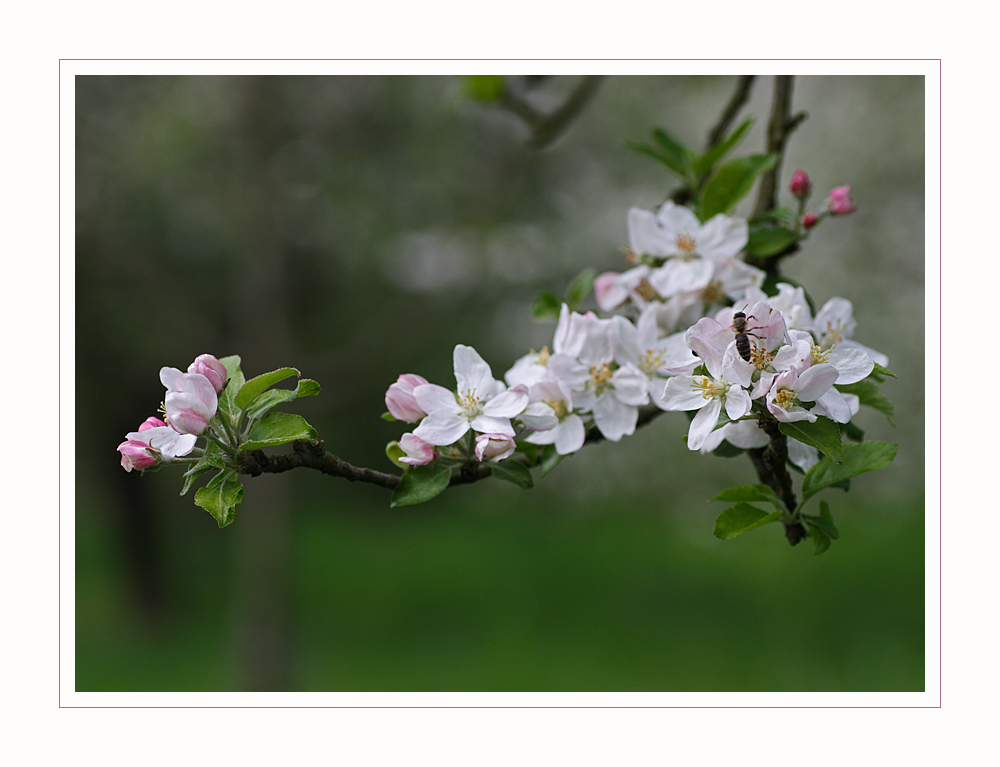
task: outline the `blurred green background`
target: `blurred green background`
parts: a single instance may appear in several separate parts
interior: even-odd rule
[[[912,691],[924,688],[924,85],[922,77],[800,77],[792,106],[810,115],[792,137],[782,170],[782,195],[795,168],[811,174],[817,207],[830,187],[850,183],[859,212],[822,225],[785,269],[821,303],[835,295],[854,301],[858,340],[887,354],[897,378],[882,387],[896,406],[897,428],[871,410],[856,419],[868,437],[902,444],[892,467],[854,479],[852,492],[825,491],[842,537],[818,558],[808,542],[791,549],[775,524],[725,543],[712,537],[713,518],[725,507],[707,500],[724,486],[757,482],[748,459],[706,458],[685,449],[686,418],[668,413],[620,444],[598,443],[565,461],[529,491],[494,481],[453,489],[426,505],[390,510],[388,492],[303,470],[246,480],[236,523],[223,530],[180,489],[180,471],[127,475],[114,448],[161,402],[160,366],[186,367],[199,353],[240,354],[248,377],[290,364],[323,385],[321,396],[293,403],[334,453],[357,465],[392,471],[383,450],[402,430],[381,420],[386,386],[408,371],[449,387],[454,344],[472,344],[500,376],[527,349],[550,343],[554,325],[533,322],[529,305],[541,289],[559,293],[583,267],[622,270],[628,207],[656,208],[677,182],[664,167],[626,147],[659,126],[698,149],[736,85],[736,77],[609,77],[562,138],[543,152],[526,147],[527,129],[512,112],[467,98],[458,77],[85,77],[76,79],[76,443],[76,687],[78,691],[362,690],[721,690]],[[762,151],[772,78],[759,77],[742,115],[758,117],[740,152]],[[542,109],[559,105],[578,78],[512,79]]]

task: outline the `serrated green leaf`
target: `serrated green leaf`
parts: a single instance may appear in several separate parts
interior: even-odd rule
[[[558,319],[561,308],[561,301],[552,293],[544,290],[533,303],[531,309],[533,317],[537,320],[543,320]]]
[[[246,410],[246,416],[251,421],[259,420],[266,414],[283,404],[305,396],[315,396],[320,390],[319,384],[311,379],[299,379],[295,389],[273,389],[258,396]]]
[[[587,296],[591,292],[597,273],[595,269],[589,268],[579,273],[572,281],[569,286],[567,292],[567,303],[570,309],[575,309]]]
[[[842,450],[841,432],[838,424],[820,415],[815,422],[811,423],[805,420],[788,423],[779,421],[779,428],[785,435],[796,439],[819,450],[836,463],[840,463]]]
[[[772,168],[778,161],[778,154],[757,154],[733,159],[721,166],[706,185],[702,196],[700,216],[702,221],[706,221],[716,214],[730,212],[737,203],[750,192],[758,176]]]
[[[224,470],[226,466],[217,446],[214,442],[209,442],[204,453],[198,461],[193,464],[184,472],[183,476],[184,480],[180,494],[182,496],[186,494],[195,480],[205,473],[212,470]]]
[[[256,377],[246,382],[241,388],[234,401],[236,406],[244,410],[255,398],[274,385],[292,376],[299,376],[300,372],[296,368],[286,367]]]
[[[762,484],[757,485],[741,486],[728,488],[712,499],[713,501],[736,502],[747,502],[760,501],[770,503],[778,510],[786,510],[785,506],[770,487]]]
[[[861,404],[874,409],[884,414],[891,425],[896,426],[894,415],[894,407],[872,379],[868,378],[855,383],[834,386],[843,393],[849,393],[858,396]]]
[[[891,463],[895,456],[899,446],[895,444],[875,441],[867,441],[860,444],[848,444],[842,446],[842,460],[838,466],[825,456],[807,472],[803,480],[802,490],[803,502],[820,490],[863,473],[886,467]]]
[[[713,533],[718,538],[722,540],[730,540],[747,531],[776,520],[780,517],[781,512],[777,511],[769,513],[747,503],[739,503],[722,512],[716,520]]]
[[[763,257],[772,256],[782,252],[799,239],[798,235],[786,228],[772,226],[768,227],[752,226],[749,232],[749,239],[746,248],[748,254]]]
[[[228,381],[219,397],[219,411],[227,415],[233,424],[239,423],[243,411],[235,405],[235,398],[246,381],[240,367],[240,360],[239,356],[234,355],[220,359],[227,370]]]
[[[533,481],[530,470],[519,461],[510,459],[496,463],[487,464],[492,474],[498,478],[515,484],[525,489],[533,487]]]
[[[197,490],[194,497],[195,504],[205,509],[215,518],[220,528],[224,527],[232,523],[236,517],[235,506],[242,501],[243,484],[230,476],[220,480],[225,474],[220,474],[207,485]]]
[[[749,118],[740,125],[725,139],[694,160],[694,172],[697,177],[701,178],[708,174],[722,158],[726,156],[739,142],[753,124],[753,118]]]
[[[390,506],[393,507],[423,503],[437,496],[449,486],[451,475],[451,469],[446,467],[436,467],[430,464],[412,468],[403,474],[400,483],[393,491]]]
[[[242,450],[246,451],[285,444],[297,440],[313,440],[317,438],[317,432],[305,419],[296,414],[273,412],[267,415],[251,428],[247,441],[241,446]]]

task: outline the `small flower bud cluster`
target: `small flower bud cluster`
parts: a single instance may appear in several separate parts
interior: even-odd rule
[[[160,379],[167,390],[164,401],[165,421],[152,416],[142,423],[136,432],[129,433],[118,449],[121,454],[121,464],[128,472],[135,468],[142,472],[190,454],[195,446],[198,436],[204,433],[215,416],[218,408],[218,395],[224,388],[228,374],[224,365],[212,355],[204,354],[196,358],[185,373],[175,368],[163,367],[160,372]]]
[[[846,185],[833,188],[828,195],[822,210],[818,215],[804,210],[806,201],[811,193],[812,185],[808,176],[803,170],[796,170],[789,185],[789,189],[794,197],[799,200],[799,223],[803,229],[808,230],[813,228],[825,215],[842,216],[855,212],[857,208],[850,196],[850,186]]]

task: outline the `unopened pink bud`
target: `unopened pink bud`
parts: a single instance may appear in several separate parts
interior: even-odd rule
[[[801,224],[805,229],[809,229],[816,225],[819,219],[815,214],[811,213],[807,213],[801,217]]]
[[[835,215],[846,215],[857,210],[850,197],[850,185],[845,185],[831,190],[827,200],[827,207],[830,212]]]
[[[797,170],[793,175],[790,185],[790,189],[793,195],[798,198],[803,200],[808,197],[811,191],[811,183],[807,174],[801,170]]]
[[[162,368],[160,372],[161,381],[168,389],[164,401],[168,424],[179,434],[201,435],[216,414],[218,406],[217,393],[211,381],[204,375],[197,373],[182,373],[174,368]]]
[[[497,462],[513,454],[516,447],[514,440],[509,436],[498,433],[477,434],[475,451],[477,458],[482,461],[486,458],[493,462]]]
[[[388,388],[385,397],[387,407],[391,415],[398,420],[414,424],[424,418],[427,414],[418,404],[413,395],[414,388],[429,383],[423,377],[413,374],[404,374],[399,376],[398,380]]]
[[[228,376],[228,372],[223,364],[215,357],[209,354],[203,354],[198,356],[188,369],[188,373],[197,373],[205,376],[212,384],[217,394],[223,390]]]
[[[434,460],[437,454],[434,446],[428,443],[411,433],[407,433],[401,437],[398,444],[406,455],[397,459],[401,462],[416,466],[426,464]]]
[[[158,452],[150,448],[148,444],[137,440],[127,440],[119,445],[117,449],[121,454],[121,464],[124,469],[129,472],[134,469],[142,471],[156,465],[160,462],[160,456]]]
[[[137,432],[143,432],[152,428],[165,427],[166,423],[158,418],[156,417],[149,417],[138,427]]]

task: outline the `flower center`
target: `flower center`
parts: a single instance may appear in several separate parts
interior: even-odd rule
[[[765,349],[757,346],[751,342],[751,362],[758,370],[767,371],[771,371],[773,360],[777,350],[769,352]]]
[[[475,388],[464,392],[459,392],[456,398],[466,417],[471,420],[482,413],[482,409],[480,405],[480,398],[477,396]]]
[[[636,294],[646,301],[651,301],[657,299],[658,295],[646,278],[642,278],[639,283],[634,289]]]
[[[654,349],[647,349],[644,357],[640,358],[640,367],[646,375],[651,375],[657,371],[664,363],[661,351]]]
[[[791,409],[794,405],[796,398],[796,394],[794,390],[784,388],[779,389],[774,399],[775,404],[784,409],[787,410]]]
[[[701,390],[704,399],[720,398],[725,395],[729,387],[726,383],[715,381],[706,376],[703,376],[699,379],[692,379],[691,387],[697,390]]]
[[[821,346],[813,344],[810,348],[811,365],[815,365],[828,362],[831,349],[824,350]]]
[[[678,251],[678,257],[685,259],[695,256],[696,244],[695,238],[688,234],[678,234],[675,241],[675,244]]]
[[[564,400],[554,399],[544,400],[544,403],[550,406],[553,410],[557,418],[561,421],[569,414],[567,404]]]
[[[598,392],[602,391],[612,379],[613,373],[610,368],[609,363],[604,363],[599,366],[596,365],[590,366],[591,382]]]
[[[726,297],[720,281],[712,281],[702,290],[702,299],[705,303],[710,304],[720,302]]]
[[[829,320],[826,326],[826,332],[822,340],[822,346],[825,348],[831,348],[836,344],[844,340],[844,337],[841,328],[841,321],[838,319],[835,327]]]
[[[542,350],[538,352],[531,350],[531,354],[535,355],[536,359],[534,364],[537,364],[543,366],[547,366],[550,358],[550,353],[547,346],[544,346]]]

